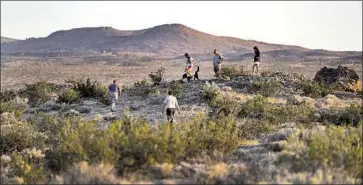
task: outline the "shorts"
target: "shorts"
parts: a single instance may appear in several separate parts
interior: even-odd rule
[[[260,62],[259,61],[255,61],[254,64],[255,65],[259,66]]]
[[[175,112],[175,108],[167,108],[166,110],[166,114],[168,119],[171,119],[172,122],[174,117]]]
[[[112,102],[116,102],[118,99],[118,92],[109,92],[109,96]]]
[[[220,71],[221,65],[222,64],[216,64],[218,65],[214,64],[214,72],[216,73]]]

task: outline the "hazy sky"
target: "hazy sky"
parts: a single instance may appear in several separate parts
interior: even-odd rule
[[[1,2],[1,36],[23,39],[30,37],[45,37],[55,31],[81,27],[111,26],[117,29],[125,30],[142,29],[152,27],[156,25],[171,23],[180,23],[207,33],[223,36],[230,36],[273,43],[297,45],[314,49],[345,50],[362,50],[362,1],[348,2],[282,2],[273,1],[259,2],[234,1],[228,2],[203,1],[197,2],[186,1],[172,2],[154,1],[144,2],[120,1],[98,2],[92,1],[86,2],[82,1],[76,2],[67,1],[37,2]]]

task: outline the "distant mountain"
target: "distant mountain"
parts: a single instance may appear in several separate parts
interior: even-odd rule
[[[181,24],[167,24],[141,30],[118,30],[111,27],[98,27],[78,28],[67,30],[57,31],[44,38],[30,38],[22,41],[12,42],[2,44],[1,53],[27,52],[31,53],[54,52],[93,52],[110,51],[151,53],[161,57],[169,56],[173,57],[177,57],[182,55],[186,52],[196,55],[204,56],[212,54],[215,48],[220,49],[224,54],[233,56],[238,59],[251,54],[253,46],[257,45],[264,54],[271,57],[288,56],[303,58],[307,56],[333,56],[341,57],[361,55],[361,52],[357,54],[347,55],[347,53],[322,50],[312,50],[297,46],[273,44],[251,40],[245,40],[231,37],[217,36],[202,32],[191,28]]]
[[[220,37],[201,32],[180,24],[166,24],[147,29],[141,30],[127,31],[119,30],[109,27],[76,28],[76,29],[57,31],[44,38],[30,38],[20,42],[13,43],[9,43],[3,46],[1,50],[3,52],[44,52],[67,51],[95,51],[108,50],[123,51],[146,52],[165,54],[178,54],[187,52],[196,53],[212,53],[215,47],[223,51],[244,53],[252,50],[253,45],[258,45],[261,49],[265,51],[281,49],[305,49],[301,47],[271,44],[249,40],[245,40],[229,37]]]
[[[6,43],[8,43],[13,42],[18,40],[16,39],[6,37],[1,37],[1,44]]]

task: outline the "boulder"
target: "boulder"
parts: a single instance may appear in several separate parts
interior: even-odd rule
[[[346,67],[339,65],[337,69],[324,67],[319,70],[316,74],[314,78],[314,81],[325,85],[335,85],[341,90],[343,90],[354,91],[353,86],[358,83],[359,79],[359,77],[355,71]]]
[[[69,116],[70,115],[77,115],[81,114],[77,111],[73,109],[68,110],[66,113],[64,114]]]
[[[74,109],[80,113],[87,113],[87,114],[91,112],[92,111],[92,107],[84,106],[79,106]]]

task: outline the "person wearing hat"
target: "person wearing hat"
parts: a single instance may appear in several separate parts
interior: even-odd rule
[[[258,46],[255,46],[253,47],[255,55],[254,57],[254,61],[252,75],[254,72],[256,67],[257,70],[257,74],[259,72],[260,56],[260,52],[258,48],[256,47]]]

